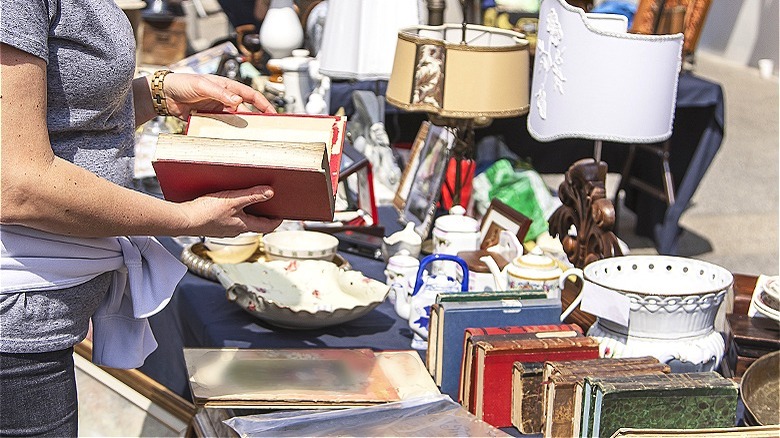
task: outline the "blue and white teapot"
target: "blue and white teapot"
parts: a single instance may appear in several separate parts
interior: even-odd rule
[[[469,274],[468,267],[465,261],[457,256],[445,254],[434,254],[426,257],[421,261],[411,298],[408,322],[413,334],[411,347],[418,350],[427,350],[427,344],[431,307],[435,302],[437,294],[444,292],[468,291]],[[455,278],[445,275],[430,275],[426,269],[429,264],[436,261],[449,261],[457,263],[461,266],[463,274],[462,282],[458,282]]]

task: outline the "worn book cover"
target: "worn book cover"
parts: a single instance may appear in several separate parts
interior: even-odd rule
[[[329,221],[333,219],[346,121],[346,117],[249,113],[195,113],[189,117],[186,135],[160,134],[152,164],[164,196],[168,200],[176,202],[189,201],[205,194],[226,190],[243,189],[258,185],[270,185],[274,191],[273,199],[246,207],[247,213],[273,218]]]
[[[334,408],[370,405],[401,400],[397,386],[403,379],[396,376],[392,381],[381,364],[389,361],[392,369],[405,369],[414,364],[408,360],[394,359],[380,359],[369,349],[338,349],[334,348],[310,349],[185,349],[184,354],[193,400],[197,406],[276,408]]]
[[[471,366],[474,355],[474,344],[479,341],[495,341],[529,339],[538,339],[554,337],[580,337],[585,336],[579,326],[572,324],[553,324],[549,325],[518,326],[500,327],[470,327],[465,330],[463,338],[463,351],[460,368],[460,379],[458,395],[458,399],[465,407],[469,404],[471,383],[474,378],[474,367]],[[472,374],[465,374],[466,369],[471,370]]]
[[[515,362],[513,366],[512,385],[511,422],[522,434],[539,434],[542,430],[542,385],[544,364],[540,362]]]
[[[469,408],[477,417],[497,427],[511,427],[511,409],[512,371],[514,362],[540,362],[555,360],[593,359],[599,356],[599,345],[596,339],[589,337],[574,337],[572,338],[558,338],[494,341],[481,341],[474,344],[474,356],[473,360],[474,376],[472,383],[473,402]],[[467,369],[464,374],[472,371]]]
[[[738,384],[713,372],[681,373],[617,377],[585,378],[591,389],[591,405],[588,411],[588,418],[583,418],[581,432],[581,436],[611,437],[619,428],[702,428],[731,427],[735,425],[738,390]]]
[[[581,400],[577,393],[581,390],[581,383],[586,376],[627,376],[664,373],[670,372],[670,366],[659,362],[655,357],[642,357],[644,358],[600,359],[581,361],[583,365],[575,365],[576,361],[562,362],[570,364],[566,366],[559,362],[552,364],[548,362],[545,366],[545,373],[543,389],[543,406],[544,430],[545,436],[576,436],[579,432],[579,427]]]
[[[441,390],[455,400],[458,396],[464,332],[466,328],[473,327],[540,325],[559,324],[561,311],[559,299],[533,299],[463,302],[441,302],[432,306],[428,344],[430,353],[428,357],[432,359],[428,366]]]

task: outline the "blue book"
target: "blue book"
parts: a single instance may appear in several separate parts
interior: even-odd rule
[[[544,298],[539,299],[445,302],[434,303],[431,310],[427,358],[427,366],[437,385],[455,401],[458,397],[463,349],[464,332],[468,327],[493,327],[560,324],[561,308],[560,299]]]

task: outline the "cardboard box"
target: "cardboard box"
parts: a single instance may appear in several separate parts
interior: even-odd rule
[[[183,18],[175,18],[177,19],[162,21],[154,21],[142,20],[141,31],[141,41],[140,64],[155,65],[167,65],[185,58],[187,46],[186,24]]]

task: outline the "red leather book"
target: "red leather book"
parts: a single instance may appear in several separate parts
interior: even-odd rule
[[[475,343],[473,365],[475,367],[473,384],[474,404],[468,409],[479,418],[496,427],[511,427],[512,370],[515,362],[541,362],[557,360],[595,359],[599,357],[599,345],[596,339],[589,337],[570,337],[568,338],[553,338],[510,340],[480,341]]]
[[[474,368],[470,366],[471,372],[467,379],[465,373],[466,369],[470,364],[473,357],[473,343],[477,340],[502,339],[508,338],[517,339],[522,339],[537,338],[536,333],[546,333],[550,336],[558,337],[567,336],[584,336],[582,329],[575,324],[551,324],[547,325],[510,326],[494,327],[476,327],[466,328],[464,333],[459,391],[458,396],[458,401],[466,407],[473,401],[473,397],[469,398],[469,383],[473,381],[474,377],[473,373]],[[531,336],[516,336],[525,334],[531,334]]]
[[[267,201],[254,204],[244,208],[250,214],[280,219],[329,221],[333,219],[346,122],[346,117],[297,115],[283,114],[237,113],[199,114],[190,115],[186,135],[164,134],[159,135],[153,166],[165,199],[176,202],[188,201],[208,193],[248,188],[258,185],[270,185],[274,191],[274,197]]]

